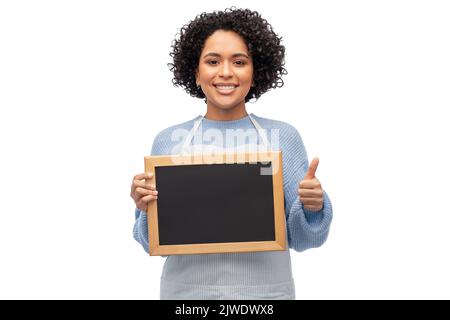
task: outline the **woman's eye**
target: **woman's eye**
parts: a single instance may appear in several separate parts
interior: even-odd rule
[[[210,60],[206,62],[208,63],[206,64],[215,65],[216,65],[220,62],[216,60]],[[237,60],[236,62],[235,60],[235,64],[239,65],[239,66],[247,64],[246,63],[246,62],[241,60]]]

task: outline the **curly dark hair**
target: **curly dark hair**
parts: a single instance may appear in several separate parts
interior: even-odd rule
[[[206,40],[211,35],[217,30],[233,31],[243,37],[253,61],[253,76],[254,84],[245,98],[245,103],[253,98],[257,99],[264,93],[273,88],[282,87],[284,83],[281,77],[288,72],[284,67],[285,48],[281,43],[282,37],[277,36],[272,27],[258,12],[247,9],[239,9],[232,7],[223,11],[205,12],[197,15],[195,19],[182,27],[178,37],[172,42],[173,51],[169,54],[173,59],[173,63],[167,63],[174,75],[172,82],[175,87],[182,86],[192,97],[206,98],[201,88],[196,85],[195,73],[198,67],[199,59]]]

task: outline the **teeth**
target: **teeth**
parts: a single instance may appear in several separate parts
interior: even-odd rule
[[[215,87],[222,89],[233,89],[236,87],[234,86],[222,86],[218,85]]]

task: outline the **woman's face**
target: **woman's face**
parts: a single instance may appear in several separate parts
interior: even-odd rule
[[[251,88],[253,79],[253,63],[245,43],[241,36],[233,31],[217,30],[211,36],[207,38],[200,56],[198,69],[196,75],[197,84],[201,86],[203,92],[207,99],[208,109],[213,108],[218,108],[222,111],[230,111],[234,108],[239,107],[245,108],[245,98]]]

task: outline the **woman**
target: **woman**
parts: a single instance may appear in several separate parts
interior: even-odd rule
[[[211,132],[227,137],[231,131],[236,135],[248,135],[253,130],[256,134],[255,145],[282,151],[287,234],[289,246],[298,252],[322,245],[327,238],[332,218],[332,209],[330,201],[315,174],[319,159],[314,159],[309,167],[305,149],[298,131],[287,123],[268,119],[247,113],[245,103],[253,98],[257,99],[271,88],[282,87],[281,75],[286,74],[284,67],[284,46],[280,45],[281,39],[273,31],[271,26],[256,12],[232,8],[224,11],[201,14],[182,28],[179,39],[174,41],[171,68],[174,74],[173,84],[182,87],[192,96],[206,99],[206,114],[164,130],[157,135],[152,146],[152,155],[178,154],[185,152],[203,152],[210,147],[227,151],[251,148],[246,139],[211,139]],[[195,255],[177,255],[168,257],[165,262],[161,279],[160,299],[296,299],[291,267],[290,252],[286,251]],[[151,181],[152,173],[135,175],[131,188],[131,196],[136,203],[134,237],[148,253],[148,234],[146,210],[149,202],[157,199],[158,193]],[[174,131],[185,132],[180,139],[174,139]]]

